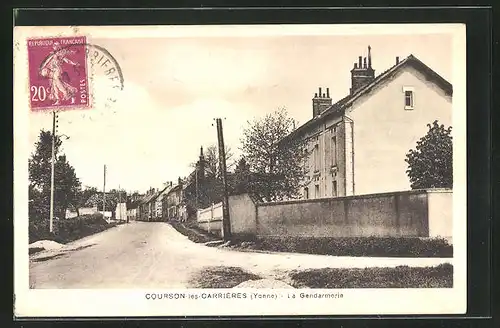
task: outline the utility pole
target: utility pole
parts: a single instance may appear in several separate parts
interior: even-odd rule
[[[118,192],[119,200],[118,204],[120,205],[118,205],[119,211],[119,219],[121,222],[122,216],[122,212],[121,208],[122,210],[121,203],[121,191],[120,186],[119,184]]]
[[[51,170],[50,199],[50,203],[49,232],[52,233],[53,231],[54,203],[54,192],[55,158],[55,145],[56,139],[55,135],[56,131],[56,111],[54,110],[53,112],[52,129],[51,162]]]
[[[103,191],[103,215],[104,219],[106,219],[105,215],[106,203],[106,194],[105,190],[106,186],[106,165],[104,165],[104,174]]]
[[[223,137],[222,118],[216,118],[217,130],[218,139],[219,157],[220,165],[223,187],[223,239],[226,241],[230,240],[231,236],[231,231],[229,209],[228,192],[227,179],[226,158],[224,141]]]
[[[199,199],[199,193],[198,176],[198,165],[197,163],[195,170],[195,185],[196,197],[196,201],[195,205],[196,209],[198,209]]]

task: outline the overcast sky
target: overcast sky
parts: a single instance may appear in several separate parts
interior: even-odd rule
[[[127,190],[143,192],[150,187],[160,188],[164,182],[188,175],[191,169],[189,164],[196,161],[200,147],[217,143],[213,117],[223,117],[225,142],[238,154],[239,140],[247,121],[273,111],[282,106],[287,108],[291,116],[303,123],[312,117],[311,100],[318,87],[329,88],[334,102],[348,94],[350,85],[350,71],[359,56],[366,56],[368,44],[372,49],[372,65],[377,75],[395,64],[396,55],[403,59],[411,53],[452,83],[452,37],[448,34],[424,34],[426,35],[342,36],[223,37],[185,38],[100,39],[92,41],[107,49],[118,61],[124,76],[124,89],[117,97],[117,101],[111,109],[101,106],[85,111],[68,111],[60,114],[59,133],[68,135],[70,139],[63,142],[63,150],[83,184],[101,189],[103,184],[103,164],[108,165],[106,189],[121,187]],[[36,143],[40,129],[51,129],[51,115],[46,113],[30,113],[30,145]],[[104,97],[105,87],[94,80],[93,91],[96,97]]]

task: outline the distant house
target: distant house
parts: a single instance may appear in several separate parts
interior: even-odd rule
[[[165,218],[164,213],[163,199],[164,197],[168,192],[172,185],[172,183],[165,183],[162,189],[158,191],[154,198],[151,200],[154,201],[154,207],[153,220],[156,221],[164,221]]]
[[[154,188],[150,188],[147,192],[145,196],[140,200],[138,207],[138,215],[137,219],[141,221],[151,221],[152,217],[152,206],[151,201],[154,197],[156,193],[155,189]]]
[[[93,195],[89,197],[85,204],[86,209],[87,208],[97,208],[102,212],[104,197],[103,193],[101,192]],[[111,193],[106,192],[105,196],[106,200],[106,204],[105,208],[106,212],[111,212],[115,211],[116,207],[114,200],[115,195]]]
[[[170,187],[167,192],[163,195],[162,199],[163,207],[164,205],[163,212],[163,216],[168,220],[176,220],[180,218],[181,211],[181,207],[183,204],[183,183],[180,177],[176,185],[170,184]]]
[[[122,221],[126,220],[127,216],[127,210],[126,203],[117,203],[115,211],[115,218],[118,220],[122,220]]]
[[[77,212],[75,208],[67,209],[66,212],[65,218],[67,219],[77,217],[78,215],[82,216],[83,215],[90,215],[98,213],[98,210],[96,206],[94,207],[82,207],[78,209],[78,211]]]
[[[127,203],[127,205],[126,216],[128,221],[133,221],[137,220],[138,208],[139,200],[133,200]]]

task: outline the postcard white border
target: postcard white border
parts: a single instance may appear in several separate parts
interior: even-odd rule
[[[14,32],[14,234],[14,273],[15,313],[17,317],[56,317],[158,316],[291,315],[322,315],[445,314],[462,314],[466,312],[466,237],[467,233],[466,220],[467,207],[466,186],[466,54],[465,24],[364,24],[360,25],[306,25],[166,26],[48,27],[15,27]],[[340,292],[344,296],[340,299],[316,299],[288,298],[251,300],[247,299],[181,299],[146,300],[146,293],[174,293],[174,290],[29,290],[28,230],[28,160],[30,149],[27,136],[29,107],[27,92],[28,88],[27,55],[25,41],[28,37],[47,36],[88,35],[94,38],[115,38],[152,37],[225,36],[317,35],[427,34],[448,33],[453,36],[453,89],[454,187],[453,197],[454,287],[449,289],[357,289],[335,290],[296,290],[292,292],[300,297],[300,292],[323,293]],[[222,290],[207,290],[185,289],[177,292],[196,294],[215,292],[234,292],[234,289]],[[275,293],[289,296],[290,290],[255,290],[247,292]]]

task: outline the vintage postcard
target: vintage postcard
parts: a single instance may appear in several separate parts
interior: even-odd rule
[[[404,24],[390,25],[131,26],[14,27],[14,56],[15,316],[24,317],[188,316],[458,314],[466,312],[466,105],[465,26],[458,24]]]

